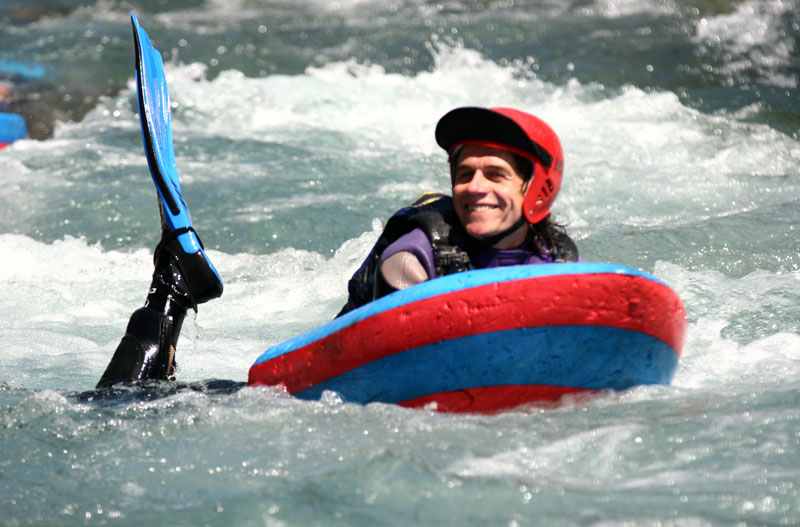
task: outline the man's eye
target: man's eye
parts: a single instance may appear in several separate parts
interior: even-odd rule
[[[455,176],[455,181],[459,183],[462,183],[467,182],[472,179],[473,173],[474,172],[468,171],[464,171],[462,172],[457,172]]]
[[[487,179],[494,181],[502,181],[510,178],[510,174],[504,171],[491,171],[486,174]]]

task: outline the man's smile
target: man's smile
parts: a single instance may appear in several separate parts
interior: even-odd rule
[[[473,205],[468,205],[467,208],[470,212],[478,212],[491,211],[497,209],[498,207],[497,205],[483,204],[477,204]]]

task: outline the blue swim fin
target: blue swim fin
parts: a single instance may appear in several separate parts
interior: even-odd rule
[[[150,171],[159,196],[163,228],[162,245],[175,255],[185,267],[185,278],[196,304],[222,295],[222,280],[206,254],[192,224],[188,208],[182,196],[173,145],[169,96],[160,53],[153,46],[146,32],[139,24],[135,14],[131,13],[136,53],[136,73],[138,101],[144,147]]]

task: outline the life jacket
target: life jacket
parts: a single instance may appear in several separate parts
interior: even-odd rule
[[[348,301],[339,313],[337,317],[395,290],[387,285],[378,272],[381,256],[387,247],[400,237],[418,228],[425,233],[432,246],[437,277],[473,269],[466,247],[474,243],[462,226],[454,210],[451,197],[440,193],[428,192],[419,197],[414,203],[397,211],[387,222],[386,226],[367,257],[348,283]],[[578,249],[574,242],[564,233],[558,233],[555,262],[578,261]]]

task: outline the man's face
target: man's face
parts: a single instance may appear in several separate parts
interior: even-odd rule
[[[525,185],[525,181],[515,168],[512,154],[506,151],[489,147],[474,145],[466,145],[460,153],[453,169],[452,193],[456,214],[469,235],[478,239],[487,238],[503,232],[513,226],[521,216]],[[505,249],[515,248],[523,243],[528,229],[524,225],[495,245],[496,248]]]

